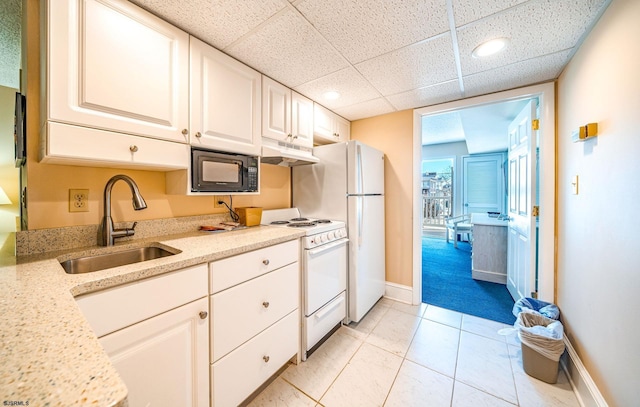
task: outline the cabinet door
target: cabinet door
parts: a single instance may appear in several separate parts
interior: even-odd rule
[[[331,142],[335,142],[336,140],[334,128],[334,115],[332,112],[318,104],[314,103],[314,134],[315,138],[314,140],[322,143]]]
[[[208,317],[200,312],[207,312],[208,304],[206,297],[100,338],[101,343],[129,390],[128,401],[130,406],[193,406],[204,407],[209,405]]]
[[[291,90],[277,82],[263,75],[262,82],[262,136],[281,141],[291,141]]]
[[[291,101],[291,116],[292,120],[291,129],[291,133],[293,136],[293,142],[296,144],[307,147],[313,147],[314,118],[313,117],[313,101],[295,92],[292,92]]]
[[[335,115],[335,130],[339,142],[345,142],[350,140],[350,122],[342,117]]]
[[[217,150],[256,155],[260,155],[261,145],[261,74],[210,46],[192,37],[190,50],[191,70],[191,102],[190,143],[194,146],[200,146]]]
[[[42,117],[54,121],[119,132],[187,143],[188,109],[188,35],[184,32],[126,1],[118,0],[49,0],[47,10],[47,114]]]

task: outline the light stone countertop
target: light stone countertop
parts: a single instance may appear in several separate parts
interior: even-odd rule
[[[508,226],[507,220],[490,217],[485,213],[472,213],[471,218],[471,223],[475,225],[496,226],[504,226],[504,227]]]
[[[0,313],[2,320],[0,332],[0,403],[16,402],[31,406],[127,406],[127,390],[76,303],[74,296],[104,289],[168,272],[296,239],[304,235],[303,231],[267,226],[257,226],[228,232],[195,232],[182,235],[140,240],[108,248],[96,247],[62,253],[53,253],[16,259],[18,264],[0,266]],[[58,261],[90,254],[104,253],[153,243],[177,249],[182,253],[163,258],[84,274],[67,275]]]

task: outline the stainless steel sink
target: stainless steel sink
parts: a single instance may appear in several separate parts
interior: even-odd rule
[[[138,248],[130,249],[99,255],[94,255],[81,257],[60,262],[66,273],[71,274],[78,274],[85,273],[126,265],[169,256],[180,253],[179,250],[174,249],[175,253],[160,247],[152,246],[148,246]]]

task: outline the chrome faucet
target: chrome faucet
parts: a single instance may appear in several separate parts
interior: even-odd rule
[[[133,209],[140,210],[147,208],[146,202],[140,194],[138,187],[134,180],[126,175],[120,174],[112,177],[105,186],[103,203],[104,207],[104,215],[98,230],[98,244],[102,246],[110,246],[114,245],[114,240],[117,238],[134,235],[134,229],[138,222],[134,222],[131,228],[118,229],[114,229],[114,224],[111,215],[111,191],[115,183],[119,180],[125,181],[130,187],[132,195]]]

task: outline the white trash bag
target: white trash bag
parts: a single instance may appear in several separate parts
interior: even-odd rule
[[[561,322],[544,316],[535,311],[523,309],[518,315],[514,327],[517,332],[522,343],[549,359],[557,362],[565,349],[565,346],[563,338],[564,334],[563,326]]]

